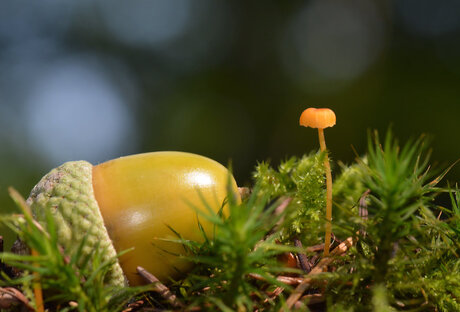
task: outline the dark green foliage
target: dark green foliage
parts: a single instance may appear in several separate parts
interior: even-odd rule
[[[374,139],[369,138],[368,153],[368,164],[361,163],[366,173],[364,177],[364,183],[370,190],[370,202],[368,208],[371,217],[366,227],[367,234],[365,241],[368,245],[379,246],[374,255],[375,277],[377,282],[382,283],[386,278],[389,262],[396,248],[395,244],[399,244],[401,239],[407,240],[412,235],[416,241],[418,237],[425,239],[427,230],[424,225],[424,218],[432,218],[433,216],[428,207],[436,195],[435,183],[429,183],[429,179],[432,175],[428,172],[428,157],[422,158],[425,147],[423,137],[416,141],[410,141],[400,148],[397,141],[393,139],[389,131],[382,147],[376,133]]]
[[[458,187],[456,185],[456,189],[449,192],[451,200],[452,205],[452,209],[453,219],[451,225],[452,223],[452,229],[455,233],[456,231],[457,236],[460,236],[460,191]]]
[[[415,141],[410,141],[401,148],[389,131],[382,146],[377,135],[369,139],[367,162],[360,161],[364,186],[371,191],[366,204],[370,218],[364,223],[357,217],[348,219],[349,235],[360,234],[358,244],[347,256],[346,264],[338,268],[335,274],[331,276],[331,287],[329,291],[333,302],[340,305],[347,300],[347,306],[357,311],[369,311],[373,304],[376,311],[390,311],[390,305],[397,310],[415,309],[431,311],[435,308],[447,311],[458,311],[457,294],[459,285],[458,257],[452,252],[459,235],[455,237],[445,222],[436,218],[437,208],[433,201],[435,197],[441,190],[435,187],[444,174],[434,179],[428,168],[428,156],[422,156],[425,149],[423,138]],[[377,309],[376,301],[386,303],[386,307]],[[358,232],[364,224],[364,231]],[[343,225],[347,220],[339,220]],[[346,287],[347,283],[353,287]]]

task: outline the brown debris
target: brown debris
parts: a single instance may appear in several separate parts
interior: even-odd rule
[[[291,286],[300,284],[303,280],[304,279],[300,277],[282,276],[277,276],[276,279],[281,282],[287,285],[291,285]],[[266,281],[266,279],[260,275],[254,273],[250,273],[249,276],[250,277],[257,280],[262,281]]]
[[[277,260],[283,264],[283,266],[287,267],[288,268],[297,268],[298,266],[297,259],[293,253],[289,252],[285,252],[277,256]]]
[[[320,303],[325,301],[325,295],[321,293],[317,293],[319,294],[311,294],[305,295],[301,297],[300,301],[304,302],[309,305],[311,304],[315,304]]]
[[[324,248],[324,243],[322,244],[316,245],[307,247],[306,250],[306,251],[310,253],[315,252],[319,252],[323,250]]]
[[[367,189],[363,194],[360,199],[359,202],[359,215],[363,221],[367,221],[368,219],[367,199],[370,193],[371,193],[370,189]],[[362,236],[366,236],[366,233],[363,226],[362,226],[359,232]]]
[[[145,303],[143,300],[140,300],[133,302],[127,305],[129,306],[121,312],[131,312],[136,310],[137,309],[141,308]]]
[[[279,296],[284,290],[284,288],[282,287],[277,287],[276,289],[270,292],[267,292],[267,295],[270,297],[268,298],[263,302],[267,302],[271,299],[273,299]]]
[[[297,255],[299,261],[300,267],[301,267],[303,271],[307,273],[311,271],[311,265],[306,255],[306,254],[299,252]],[[297,248],[301,248],[303,247],[301,242],[299,239],[295,238],[294,240],[294,244]]]
[[[240,196],[243,200],[247,198],[251,195],[251,192],[250,188],[246,187],[238,187],[238,192]]]
[[[15,288],[11,287],[7,287],[3,288],[0,288],[0,309],[11,309],[15,306],[21,305],[30,311],[34,311],[34,309],[30,304],[28,300],[20,291]]]
[[[290,309],[299,300],[302,295],[310,286],[313,280],[311,276],[319,274],[323,272],[325,268],[335,260],[335,257],[339,256],[346,252],[355,242],[354,237],[349,237],[339,245],[332,251],[328,257],[322,258],[320,262],[313,268],[307,276],[297,287],[289,297],[286,302],[286,307]]]

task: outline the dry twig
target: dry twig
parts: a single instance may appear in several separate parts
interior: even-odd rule
[[[139,308],[143,306],[141,305],[144,305],[144,301],[143,300],[139,300],[134,302],[133,302],[129,304],[127,308],[122,311],[123,312],[129,312],[134,311],[134,310]]]
[[[303,278],[299,277],[281,276],[277,276],[276,279],[284,284],[292,286],[292,285],[296,285],[300,284],[303,280]],[[262,281],[266,281],[266,279],[260,275],[259,274],[251,273],[248,276],[254,279]]]
[[[137,268],[137,272],[148,282],[152,284],[154,288],[153,291],[157,292],[158,293],[170,303],[173,307],[178,308],[179,308],[183,307],[182,303],[178,301],[177,297],[169,290],[169,288],[162,283],[152,274],[145,269],[139,266]]]
[[[319,252],[323,250],[324,248],[324,243],[322,244],[316,245],[307,247],[306,250],[308,252]]]

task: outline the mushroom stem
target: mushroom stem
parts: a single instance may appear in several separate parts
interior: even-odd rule
[[[332,217],[332,181],[331,170],[325,141],[324,132],[322,128],[318,128],[320,147],[321,151],[325,153],[324,165],[326,173],[326,215],[325,238],[325,242],[324,252],[323,254],[326,258],[329,254],[331,236],[331,232],[332,224],[331,225]]]

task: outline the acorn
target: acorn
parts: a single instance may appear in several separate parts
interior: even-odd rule
[[[216,213],[222,208],[226,198],[229,180],[234,194],[240,201],[235,180],[224,166],[208,158],[195,154],[180,152],[153,152],[123,157],[93,166],[87,161],[73,161],[65,163],[46,174],[33,189],[27,201],[37,221],[44,223],[49,210],[56,225],[59,242],[67,253],[75,251],[84,239],[83,255],[90,257],[98,247],[104,261],[115,258],[117,254],[130,248],[134,249],[122,255],[111,267],[106,278],[106,284],[113,286],[139,285],[143,283],[136,270],[138,266],[145,268],[163,282],[177,278],[190,269],[193,264],[178,255],[185,255],[184,247],[179,243],[167,241],[179,234],[183,239],[199,241],[204,240],[200,225],[208,237],[212,237],[213,225],[198,214],[197,209],[206,212],[205,204],[211,207]]]

